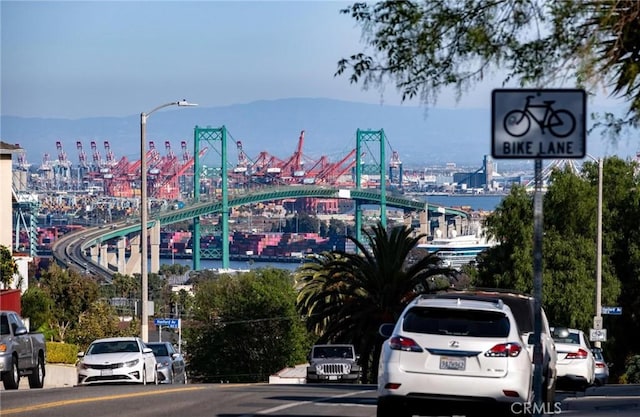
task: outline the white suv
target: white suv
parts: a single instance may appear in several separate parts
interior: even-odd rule
[[[377,417],[403,417],[424,413],[466,413],[478,411],[478,405],[492,407],[515,412],[529,406],[533,399],[533,366],[511,309],[499,299],[494,301],[483,301],[460,298],[434,298],[428,295],[418,297],[408,305],[395,325],[381,325],[380,333],[388,339],[383,343],[378,372],[378,398]]]
[[[523,341],[527,342],[527,348],[532,361],[534,364],[534,347],[533,343],[535,323],[535,300],[533,296],[512,290],[489,288],[474,288],[476,289],[452,290],[436,294],[433,297],[442,298],[461,298],[483,300],[487,301],[499,299],[509,306],[515,317]],[[541,332],[540,336],[542,351],[542,399],[548,409],[552,409],[555,405],[555,395],[557,379],[557,363],[558,359],[555,344],[544,308],[541,307]]]

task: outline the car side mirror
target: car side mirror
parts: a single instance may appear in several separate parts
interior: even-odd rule
[[[142,352],[143,353],[151,353],[154,351],[151,348],[147,347],[143,347]]]
[[[24,335],[28,333],[28,329],[24,326],[17,326],[15,329],[14,335],[17,336]]]
[[[85,352],[84,351],[80,351],[79,353],[78,351],[77,357],[79,358],[83,358],[85,356]]]
[[[395,329],[395,324],[391,323],[385,323],[379,326],[379,334],[386,339],[390,337],[393,333],[394,327]]]

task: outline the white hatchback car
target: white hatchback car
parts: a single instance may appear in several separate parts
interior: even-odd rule
[[[107,383],[141,383],[145,385],[149,382],[158,383],[156,372],[156,360],[151,348],[147,347],[139,337],[115,337],[94,340],[85,352],[78,353],[79,360],[76,366],[78,385],[85,385]]]
[[[556,346],[558,357],[557,367],[558,377],[558,388],[565,389],[583,391],[587,388],[595,383],[596,361],[591,349],[591,347],[583,331],[575,329],[560,327],[552,328],[552,333]]]
[[[377,417],[403,417],[426,413],[438,415],[455,413],[466,414],[479,412],[485,415],[493,408],[515,413],[531,406],[533,398],[533,366],[515,319],[509,307],[500,300],[494,302],[463,299],[439,299],[428,296],[418,296],[408,305],[395,325],[382,325],[379,333],[389,338],[383,343],[378,372],[378,386]]]

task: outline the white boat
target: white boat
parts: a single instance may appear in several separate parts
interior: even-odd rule
[[[449,237],[443,237],[441,231],[437,230],[434,238],[426,243],[418,244],[417,247],[421,249],[425,249],[430,253],[437,253],[442,260],[445,266],[459,270],[462,266],[475,261],[477,256],[483,251],[495,245],[495,242],[489,241],[484,237],[482,233],[459,235],[454,231],[451,232]]]

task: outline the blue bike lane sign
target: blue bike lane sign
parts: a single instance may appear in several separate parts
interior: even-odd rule
[[[496,159],[504,158],[527,159],[583,159],[586,155],[586,92],[581,89],[495,89],[492,93],[492,157]]]

